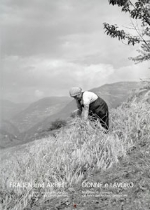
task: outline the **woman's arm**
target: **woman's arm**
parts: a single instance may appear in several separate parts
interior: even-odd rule
[[[82,107],[79,101],[77,99],[76,101],[77,107],[82,113]]]
[[[87,119],[88,121],[89,109],[89,104],[85,104],[87,105],[84,105],[84,107],[82,111],[82,119],[86,121]]]

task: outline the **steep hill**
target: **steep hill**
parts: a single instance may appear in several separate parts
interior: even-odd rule
[[[128,102],[138,102],[143,101],[141,102],[146,102],[150,103],[150,84],[149,86],[147,85],[143,85],[143,87],[135,89],[135,91],[134,89],[128,99]]]
[[[7,120],[1,120],[0,127],[0,148],[5,148],[11,146],[13,146],[21,142],[19,139],[20,139],[20,133],[18,129],[13,124]]]
[[[74,119],[72,124],[60,130],[58,134],[54,137],[45,138],[23,145],[3,150],[0,155],[1,159],[0,170],[0,192],[1,198],[0,202],[1,208],[11,209],[34,210],[48,209],[67,210],[75,209],[82,210],[93,210],[97,209],[106,210],[129,210],[133,209],[140,210],[150,210],[150,176],[149,171],[150,149],[150,141],[149,137],[150,125],[150,103],[149,99],[150,89],[145,90],[141,95],[141,89],[139,89],[134,96],[129,98],[128,102],[125,102],[120,106],[110,111],[111,130],[106,135],[98,124],[95,126],[94,124],[86,125],[81,119]]]
[[[100,87],[92,89],[90,90],[92,91],[99,95],[101,97],[107,102],[110,109],[112,108],[116,108],[118,106],[123,102],[126,101],[129,96],[132,93],[133,89],[139,88],[141,85],[141,83],[139,82],[117,82],[119,83],[107,84],[106,84]],[[24,139],[28,139],[34,136],[33,140],[35,138],[37,138],[39,132],[40,132],[49,128],[52,121],[56,120],[57,119],[66,119],[69,117],[70,117],[71,112],[76,109],[76,105],[75,100],[72,100],[71,102],[67,104],[64,108],[55,114],[48,117],[45,120],[38,123],[26,132],[22,135],[24,135]]]
[[[39,122],[43,121],[46,117],[50,116],[58,112],[63,108],[67,105],[66,104],[70,101],[70,98],[68,97],[48,97],[39,100],[33,103],[24,110],[12,118],[13,123],[19,128],[20,132],[21,132],[25,131],[29,129]]]
[[[108,104],[109,108],[115,108],[121,104],[122,102],[126,101],[129,96],[130,95],[131,95],[133,90],[141,87],[141,82],[117,82],[119,83],[107,84],[106,84],[100,87],[92,89],[92,91],[96,93],[105,100]]]

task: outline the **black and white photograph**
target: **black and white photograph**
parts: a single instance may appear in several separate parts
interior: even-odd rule
[[[1,54],[0,61],[1,66],[0,71],[0,209],[5,210],[150,210],[150,204],[150,0],[1,0],[0,15],[0,50]]]

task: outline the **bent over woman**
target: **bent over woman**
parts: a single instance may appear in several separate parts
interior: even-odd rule
[[[71,97],[73,97],[76,101],[78,110],[80,111],[81,115],[84,120],[88,120],[88,116],[92,116],[95,119],[99,119],[100,122],[103,128],[105,128],[107,131],[109,128],[109,112],[107,104],[104,100],[94,93],[89,91],[84,91],[84,93],[80,87],[72,87],[69,92]]]

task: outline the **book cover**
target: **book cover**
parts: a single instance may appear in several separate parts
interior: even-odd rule
[[[113,210],[141,209],[148,210],[150,206],[150,178],[149,174],[150,150],[150,68],[149,64],[150,56],[150,2],[145,0],[120,0],[41,0],[1,0],[1,65],[0,122],[0,208],[7,210],[38,210],[42,209],[57,210],[90,210],[94,209]]]

